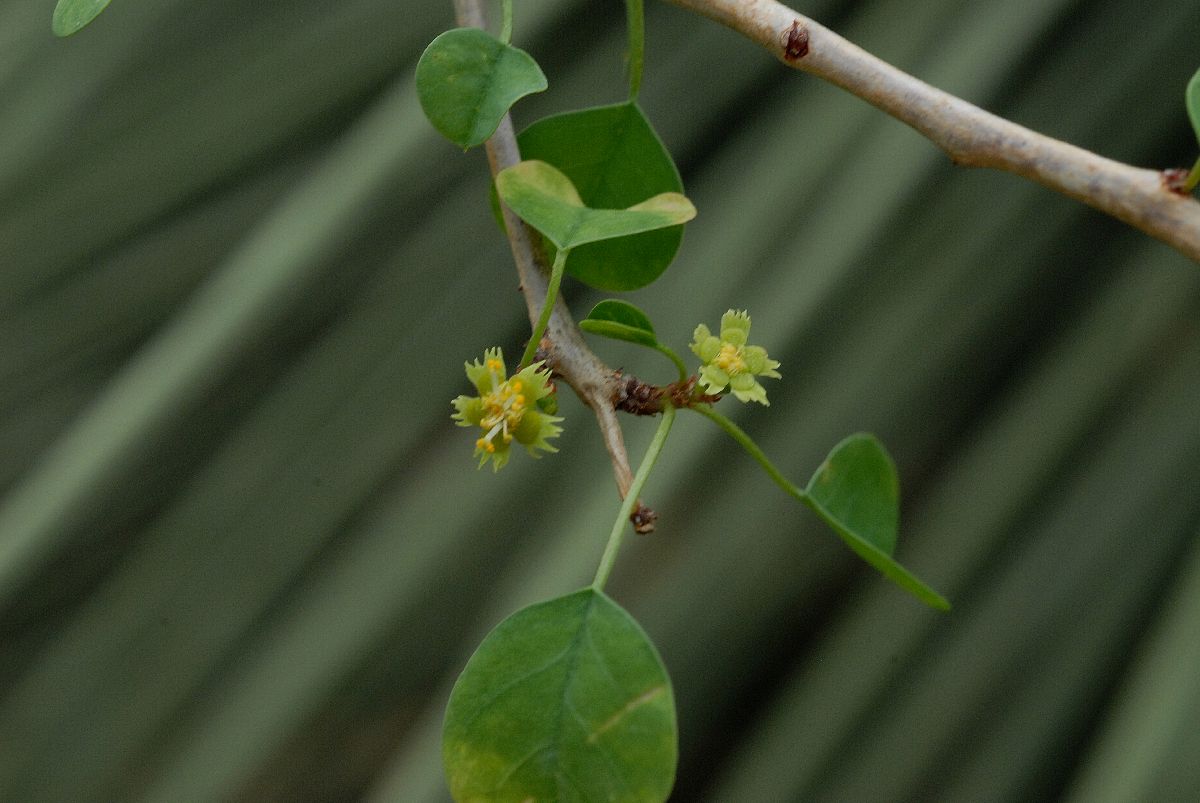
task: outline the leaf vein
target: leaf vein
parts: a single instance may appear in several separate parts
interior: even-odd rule
[[[588,735],[587,740],[589,744],[594,744],[602,735],[615,727],[625,718],[634,711],[660,697],[666,690],[666,686],[661,684],[649,689],[635,697],[615,712],[597,728]]]
[[[563,660],[572,649],[574,645],[573,643],[539,666],[529,670],[511,680],[496,690],[485,700],[477,705],[471,715],[463,720],[462,725],[464,729],[474,722],[483,712],[514,688],[529,679],[550,669]]]

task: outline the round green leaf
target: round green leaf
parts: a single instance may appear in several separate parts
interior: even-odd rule
[[[637,104],[629,102],[557,115],[540,120],[521,133],[518,138],[523,158],[547,161],[568,176],[587,205],[593,208],[623,209],[646,198],[664,192],[682,193],[683,186],[674,162]],[[595,243],[573,251],[565,272],[598,289],[613,291],[633,290],[653,282],[672,261],[682,241],[682,227],[674,227],[622,239]]]
[[[531,56],[523,51],[501,42],[484,31],[476,28],[459,28],[445,32],[434,39],[423,53],[417,65],[416,78],[418,97],[425,114],[437,130],[449,139],[465,149],[481,144],[490,137],[513,104],[523,96],[546,90],[548,83],[540,68]]]
[[[617,299],[609,299],[597,303],[588,316],[579,322],[579,327],[585,331],[614,339],[628,341],[653,348],[657,346],[656,334],[648,317],[638,308],[632,304]]]
[[[1193,76],[1189,82],[1185,94],[1185,98],[1187,110],[1189,116],[1198,140],[1200,140],[1200,69]]]
[[[109,4],[110,0],[58,0],[52,19],[52,32],[59,37],[69,36],[77,32],[88,24],[100,14]]]
[[[815,472],[806,490],[812,499],[857,536],[889,556],[894,552],[897,537],[899,513],[899,483],[894,463],[880,442],[872,435],[860,433],[846,438],[837,445]]]
[[[496,178],[497,192],[506,204],[520,217],[547,237],[559,249],[572,249],[594,242],[624,237],[684,223],[695,216],[695,208],[685,196],[675,192],[662,193],[623,209],[595,209],[585,206],[579,194],[567,176],[549,164],[538,160],[527,160],[501,171]],[[575,254],[573,250],[567,265],[568,271]]]
[[[894,463],[880,442],[874,436],[859,433],[848,437],[837,445],[813,475],[806,490],[805,501],[858,555],[893,581],[933,607],[943,610],[950,609],[948,601],[891,558],[897,539],[899,512],[899,483]]]
[[[456,801],[664,801],[672,788],[677,756],[677,733],[671,685],[657,652],[637,623],[607,596],[590,588],[518,611],[495,628],[475,652],[452,690],[443,730],[443,759],[452,794]]]

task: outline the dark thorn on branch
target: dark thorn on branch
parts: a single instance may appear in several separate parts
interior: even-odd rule
[[[795,62],[809,53],[809,33],[807,28],[801,26],[799,21],[793,21],[790,29],[785,32],[784,41],[784,55],[786,60]]]
[[[655,525],[658,515],[655,511],[638,501],[629,518],[638,534],[649,534],[655,530]]]
[[[1162,171],[1161,174],[1163,186],[1169,191],[1176,194],[1185,196],[1190,194],[1186,187],[1186,182],[1191,172],[1184,168],[1170,168]]]

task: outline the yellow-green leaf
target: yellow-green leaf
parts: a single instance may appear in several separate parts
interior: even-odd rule
[[[618,238],[677,225],[692,219],[697,211],[685,196],[675,192],[662,193],[625,209],[593,209],[585,206],[573,184],[562,172],[547,163],[537,160],[528,160],[501,171],[497,176],[496,185],[499,195],[516,214],[551,240],[556,247],[568,249],[598,241]]]

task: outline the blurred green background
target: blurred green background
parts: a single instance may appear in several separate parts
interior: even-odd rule
[[[471,436],[451,425],[449,399],[467,388],[460,365],[495,344],[513,354],[529,331],[509,255],[488,210],[486,162],[437,138],[415,103],[412,70],[424,44],[453,23],[450,2],[117,0],[88,30],[65,42],[50,36],[51,0],[0,1],[0,799],[7,801],[444,801],[437,731],[450,684],[479,639],[510,611],[590,582],[618,497],[591,416],[570,398],[561,454],[534,463],[520,453],[500,476],[474,470]],[[729,307],[750,309],[757,341],[784,363],[769,407],[726,409],[799,482],[845,433],[875,431],[897,458],[904,491],[899,559],[955,601],[953,614],[931,613],[864,566],[706,420],[683,415],[644,497],[661,515],[657,533],[628,541],[609,588],[656,640],[675,682],[682,734],[676,801],[1184,801],[1200,797],[1200,266],[1116,222],[1011,176],[958,169],[914,132],[835,89],[785,69],[731,32],[662,4],[649,5],[644,107],[674,154],[699,211],[676,264],[659,283],[631,295],[675,348]],[[1199,58],[1200,5],[1190,0],[814,0],[797,8],[900,67],[1002,115],[1125,162],[1156,167],[1191,165],[1197,149],[1181,97]],[[545,114],[624,96],[622,3],[518,2],[515,41],[541,61],[552,89],[517,106],[518,128]],[[667,381],[672,368],[655,355],[596,342],[608,363]],[[600,296],[568,280],[564,297],[579,316]],[[639,456],[654,423],[629,419],[627,437]]]

